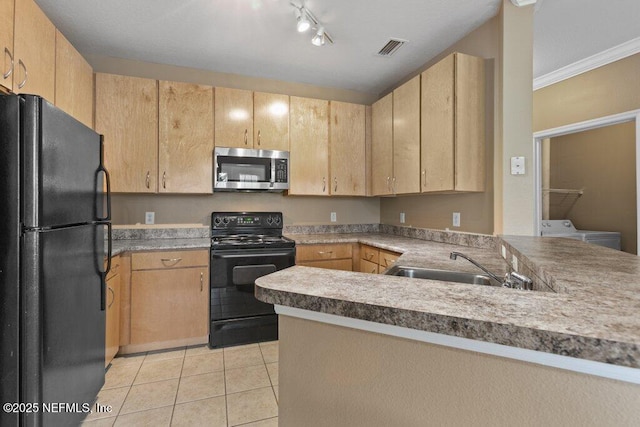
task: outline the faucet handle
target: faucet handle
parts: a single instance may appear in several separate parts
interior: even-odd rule
[[[510,288],[525,290],[533,290],[533,283],[531,279],[523,275],[516,272],[510,272],[505,275],[505,280],[502,286]]]

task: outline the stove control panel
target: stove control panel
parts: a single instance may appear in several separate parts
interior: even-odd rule
[[[268,228],[281,229],[283,225],[283,218],[281,212],[214,212],[212,215],[212,229],[249,228]]]

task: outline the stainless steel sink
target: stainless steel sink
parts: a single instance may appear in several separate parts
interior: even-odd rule
[[[499,285],[498,283],[494,283],[489,276],[480,274],[464,272],[450,271],[425,268],[400,266],[393,266],[383,274],[388,275],[415,278],[443,281],[491,286],[492,285]]]

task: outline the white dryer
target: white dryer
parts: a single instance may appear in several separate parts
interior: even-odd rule
[[[583,241],[598,245],[607,247],[618,250],[621,250],[620,237],[620,232],[595,231],[583,230],[577,230],[570,220],[567,219],[563,220],[541,220],[541,235],[549,237],[565,237]]]

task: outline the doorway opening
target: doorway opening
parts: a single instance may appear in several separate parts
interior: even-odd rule
[[[535,157],[534,161],[535,181],[536,235],[542,235],[542,225],[548,226],[548,220],[571,220],[577,229],[620,232],[621,250],[638,255],[640,212],[640,109],[628,112],[534,133]]]

